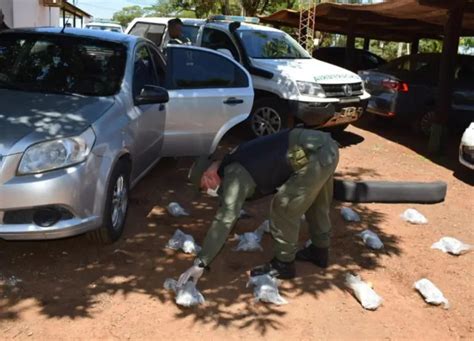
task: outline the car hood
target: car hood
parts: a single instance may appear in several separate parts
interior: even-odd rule
[[[461,143],[463,146],[474,147],[474,122],[470,124],[470,125],[465,131],[462,137]]]
[[[252,64],[257,67],[267,70],[271,72],[284,74],[296,81],[316,82],[326,84],[331,84],[352,83],[361,82],[361,78],[356,74],[350,71],[334,65],[311,58],[306,59],[252,59]]]
[[[72,136],[80,134],[110,108],[114,102],[113,98],[61,95],[7,90],[0,88],[0,156],[21,153],[32,144],[42,141],[67,136]]]

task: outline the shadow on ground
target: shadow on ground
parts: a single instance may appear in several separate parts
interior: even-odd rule
[[[440,155],[433,155],[428,152],[428,138],[414,133],[410,128],[401,125],[389,120],[375,119],[369,115],[364,115],[361,120],[354,124],[359,128],[371,132],[391,141],[404,146],[414,151],[420,155],[441,166],[452,171],[454,176],[458,179],[470,185],[474,185],[474,176],[472,171],[460,164],[458,159],[459,155],[459,145],[461,140],[462,132],[451,132],[446,142],[444,149]]]
[[[174,305],[173,296],[162,288],[166,278],[176,278],[189,267],[194,257],[164,248],[167,242],[177,228],[193,235],[201,244],[216,208],[216,199],[196,195],[185,181],[191,159],[173,160],[165,159],[133,190],[130,209],[124,237],[115,244],[106,246],[94,244],[84,236],[62,240],[38,242],[10,242],[0,241],[0,275],[7,279],[15,276],[23,281],[11,286],[4,283],[0,288],[0,320],[19,320],[22,312],[34,305],[46,319],[77,318],[93,318],[110,304],[113,295],[143,294],[162,305]],[[197,324],[223,328],[255,329],[263,335],[270,329],[278,329],[282,327],[286,313],[285,308],[255,303],[251,289],[246,287],[249,269],[270,259],[272,255],[272,242],[270,236],[265,236],[263,243],[264,253],[235,253],[232,249],[235,242],[230,240],[199,285],[208,302],[202,307],[179,310],[175,317],[179,319],[191,316]],[[343,204],[335,202],[332,212],[334,227],[332,255],[332,264],[326,271],[309,264],[298,264],[298,277],[283,284],[282,293],[290,300],[308,294],[316,298],[328,290],[345,290],[344,275],[350,271],[379,268],[381,257],[400,256],[397,236],[385,234],[378,226],[386,219],[384,214],[361,205],[355,207],[361,215],[363,223],[348,224],[342,221],[338,210]],[[239,233],[255,230],[267,216],[269,200],[265,199],[245,206],[252,218],[239,221],[234,231]],[[356,234],[368,227],[379,234],[385,245],[384,253],[372,252],[363,246]],[[172,218],[166,212],[166,205],[173,200],[179,202],[192,213],[190,217]],[[302,244],[308,235],[303,225],[301,236]],[[362,175],[370,170],[359,169],[352,176]],[[232,136],[226,140],[231,144],[236,138]]]

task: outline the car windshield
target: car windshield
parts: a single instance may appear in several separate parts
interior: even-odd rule
[[[93,39],[63,35],[3,33],[0,37],[0,88],[4,88],[45,93],[74,94],[93,96],[109,96],[117,93],[121,85],[124,72],[126,57],[126,47],[120,43],[104,42]]]
[[[240,30],[237,31],[240,38],[249,57],[259,59],[308,59],[312,57],[297,43],[297,42],[286,33],[279,31]]]

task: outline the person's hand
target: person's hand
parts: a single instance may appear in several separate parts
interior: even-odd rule
[[[191,279],[192,279],[195,285],[197,282],[203,274],[205,268],[198,265],[199,264],[195,264],[187,270],[182,274],[181,275],[178,280],[177,287],[179,288],[183,286]]]
[[[219,174],[218,176],[218,171],[220,164],[220,162],[213,162],[209,167],[203,174],[201,178],[201,188],[205,190],[205,191],[212,190],[218,190],[216,189],[220,186],[221,180]]]

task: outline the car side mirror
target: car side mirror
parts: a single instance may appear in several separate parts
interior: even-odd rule
[[[217,51],[233,59],[235,59],[235,58],[231,52],[230,50],[224,48],[220,48],[218,49],[217,50]]]
[[[167,90],[161,87],[156,86],[152,85],[145,85],[138,96],[135,99],[135,105],[156,104],[161,104],[169,102],[169,95]]]

